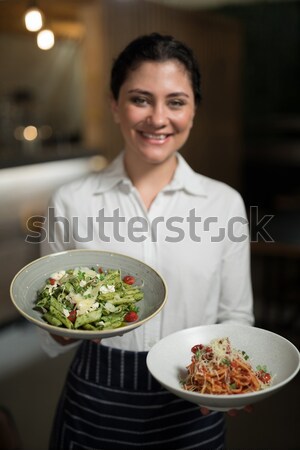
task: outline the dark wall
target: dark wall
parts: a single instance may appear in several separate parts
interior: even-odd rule
[[[223,7],[218,12],[238,20],[243,27],[245,48],[244,47],[242,86],[243,106],[243,134],[245,149],[242,178],[243,182],[242,194],[250,211],[251,206],[258,207],[259,215],[270,214],[274,217],[268,226],[269,233],[275,241],[299,245],[300,239],[300,111],[300,92],[299,88],[300,72],[300,1],[284,1],[278,2],[262,2],[258,4],[239,5]]]
[[[244,27],[246,50],[244,64],[244,99],[246,123],[252,121],[254,117],[275,114],[300,114],[299,90],[300,70],[300,2],[281,1],[277,2],[225,7],[219,11],[240,20]]]

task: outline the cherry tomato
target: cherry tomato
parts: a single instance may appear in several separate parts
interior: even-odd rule
[[[258,372],[258,377],[264,384],[268,384],[269,383],[271,379],[271,375],[267,372],[261,371]]]
[[[135,283],[135,277],[128,275],[123,278],[124,283],[129,284],[127,285],[131,285]]]
[[[202,350],[203,349],[203,345],[201,344],[196,344],[198,345],[194,345],[191,349],[192,352],[195,353],[199,350]]]
[[[129,312],[125,315],[124,320],[127,322],[133,322],[137,320],[138,320],[138,314],[136,312],[132,311]]]
[[[55,285],[56,284],[56,280],[53,278],[49,278],[49,282],[51,285]]]
[[[76,319],[76,312],[77,311],[73,310],[71,311],[70,312],[70,313],[68,317],[69,320],[74,323]]]

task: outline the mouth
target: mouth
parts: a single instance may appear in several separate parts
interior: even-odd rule
[[[148,141],[160,143],[165,142],[167,138],[171,136],[171,134],[162,134],[164,133],[157,134],[149,133],[141,131],[139,131],[140,135],[145,139],[150,140]]]

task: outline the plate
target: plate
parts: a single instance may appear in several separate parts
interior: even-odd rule
[[[224,324],[216,324],[185,329],[167,336],[154,345],[147,356],[147,366],[153,376],[161,385],[174,394],[186,400],[213,410],[224,411],[232,409],[240,409],[248,405],[262,400],[274,394],[282,388],[296,376],[300,367],[300,358],[298,349],[289,341],[283,337],[270,331],[259,328],[244,325]],[[256,392],[229,395],[203,394],[184,390],[179,381],[187,376],[187,367],[191,361],[191,348],[198,344],[208,344],[212,339],[229,337],[233,348],[245,351],[249,357],[249,361],[254,368],[258,365],[266,365],[274,378],[272,385],[263,390]]]
[[[161,275],[153,268],[141,261],[123,254],[114,253],[97,250],[70,250],[45,256],[35,260],[24,267],[16,274],[11,283],[10,290],[11,299],[14,305],[17,309],[27,320],[51,333],[70,338],[85,339],[99,339],[122,335],[142,325],[153,318],[157,314],[161,311],[167,299],[167,287],[165,282]],[[45,322],[42,318],[40,312],[33,309],[37,296],[38,291],[44,286],[47,279],[53,273],[62,270],[72,269],[79,266],[92,267],[101,267],[105,269],[120,269],[122,274],[127,275],[132,275],[143,281],[143,287],[144,299],[138,302],[139,312],[139,320],[118,328],[109,330],[97,331],[78,330],[56,327]]]

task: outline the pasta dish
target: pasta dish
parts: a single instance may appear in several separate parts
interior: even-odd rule
[[[39,293],[34,308],[42,311],[42,318],[51,325],[72,329],[97,330],[114,329],[138,320],[138,308],[135,304],[144,298],[143,292],[136,284],[135,277],[128,275],[121,277],[121,270],[82,267],[56,272],[48,278],[43,288]]]
[[[196,392],[203,394],[230,394],[228,395],[247,393],[261,390],[269,386],[272,381],[272,377],[265,366],[257,366],[255,370],[248,361],[249,357],[246,352],[232,348],[229,338],[225,337],[226,338],[214,339],[207,345],[195,345],[191,350],[193,354],[191,362],[187,367],[188,371],[188,376],[182,381],[183,389]]]

